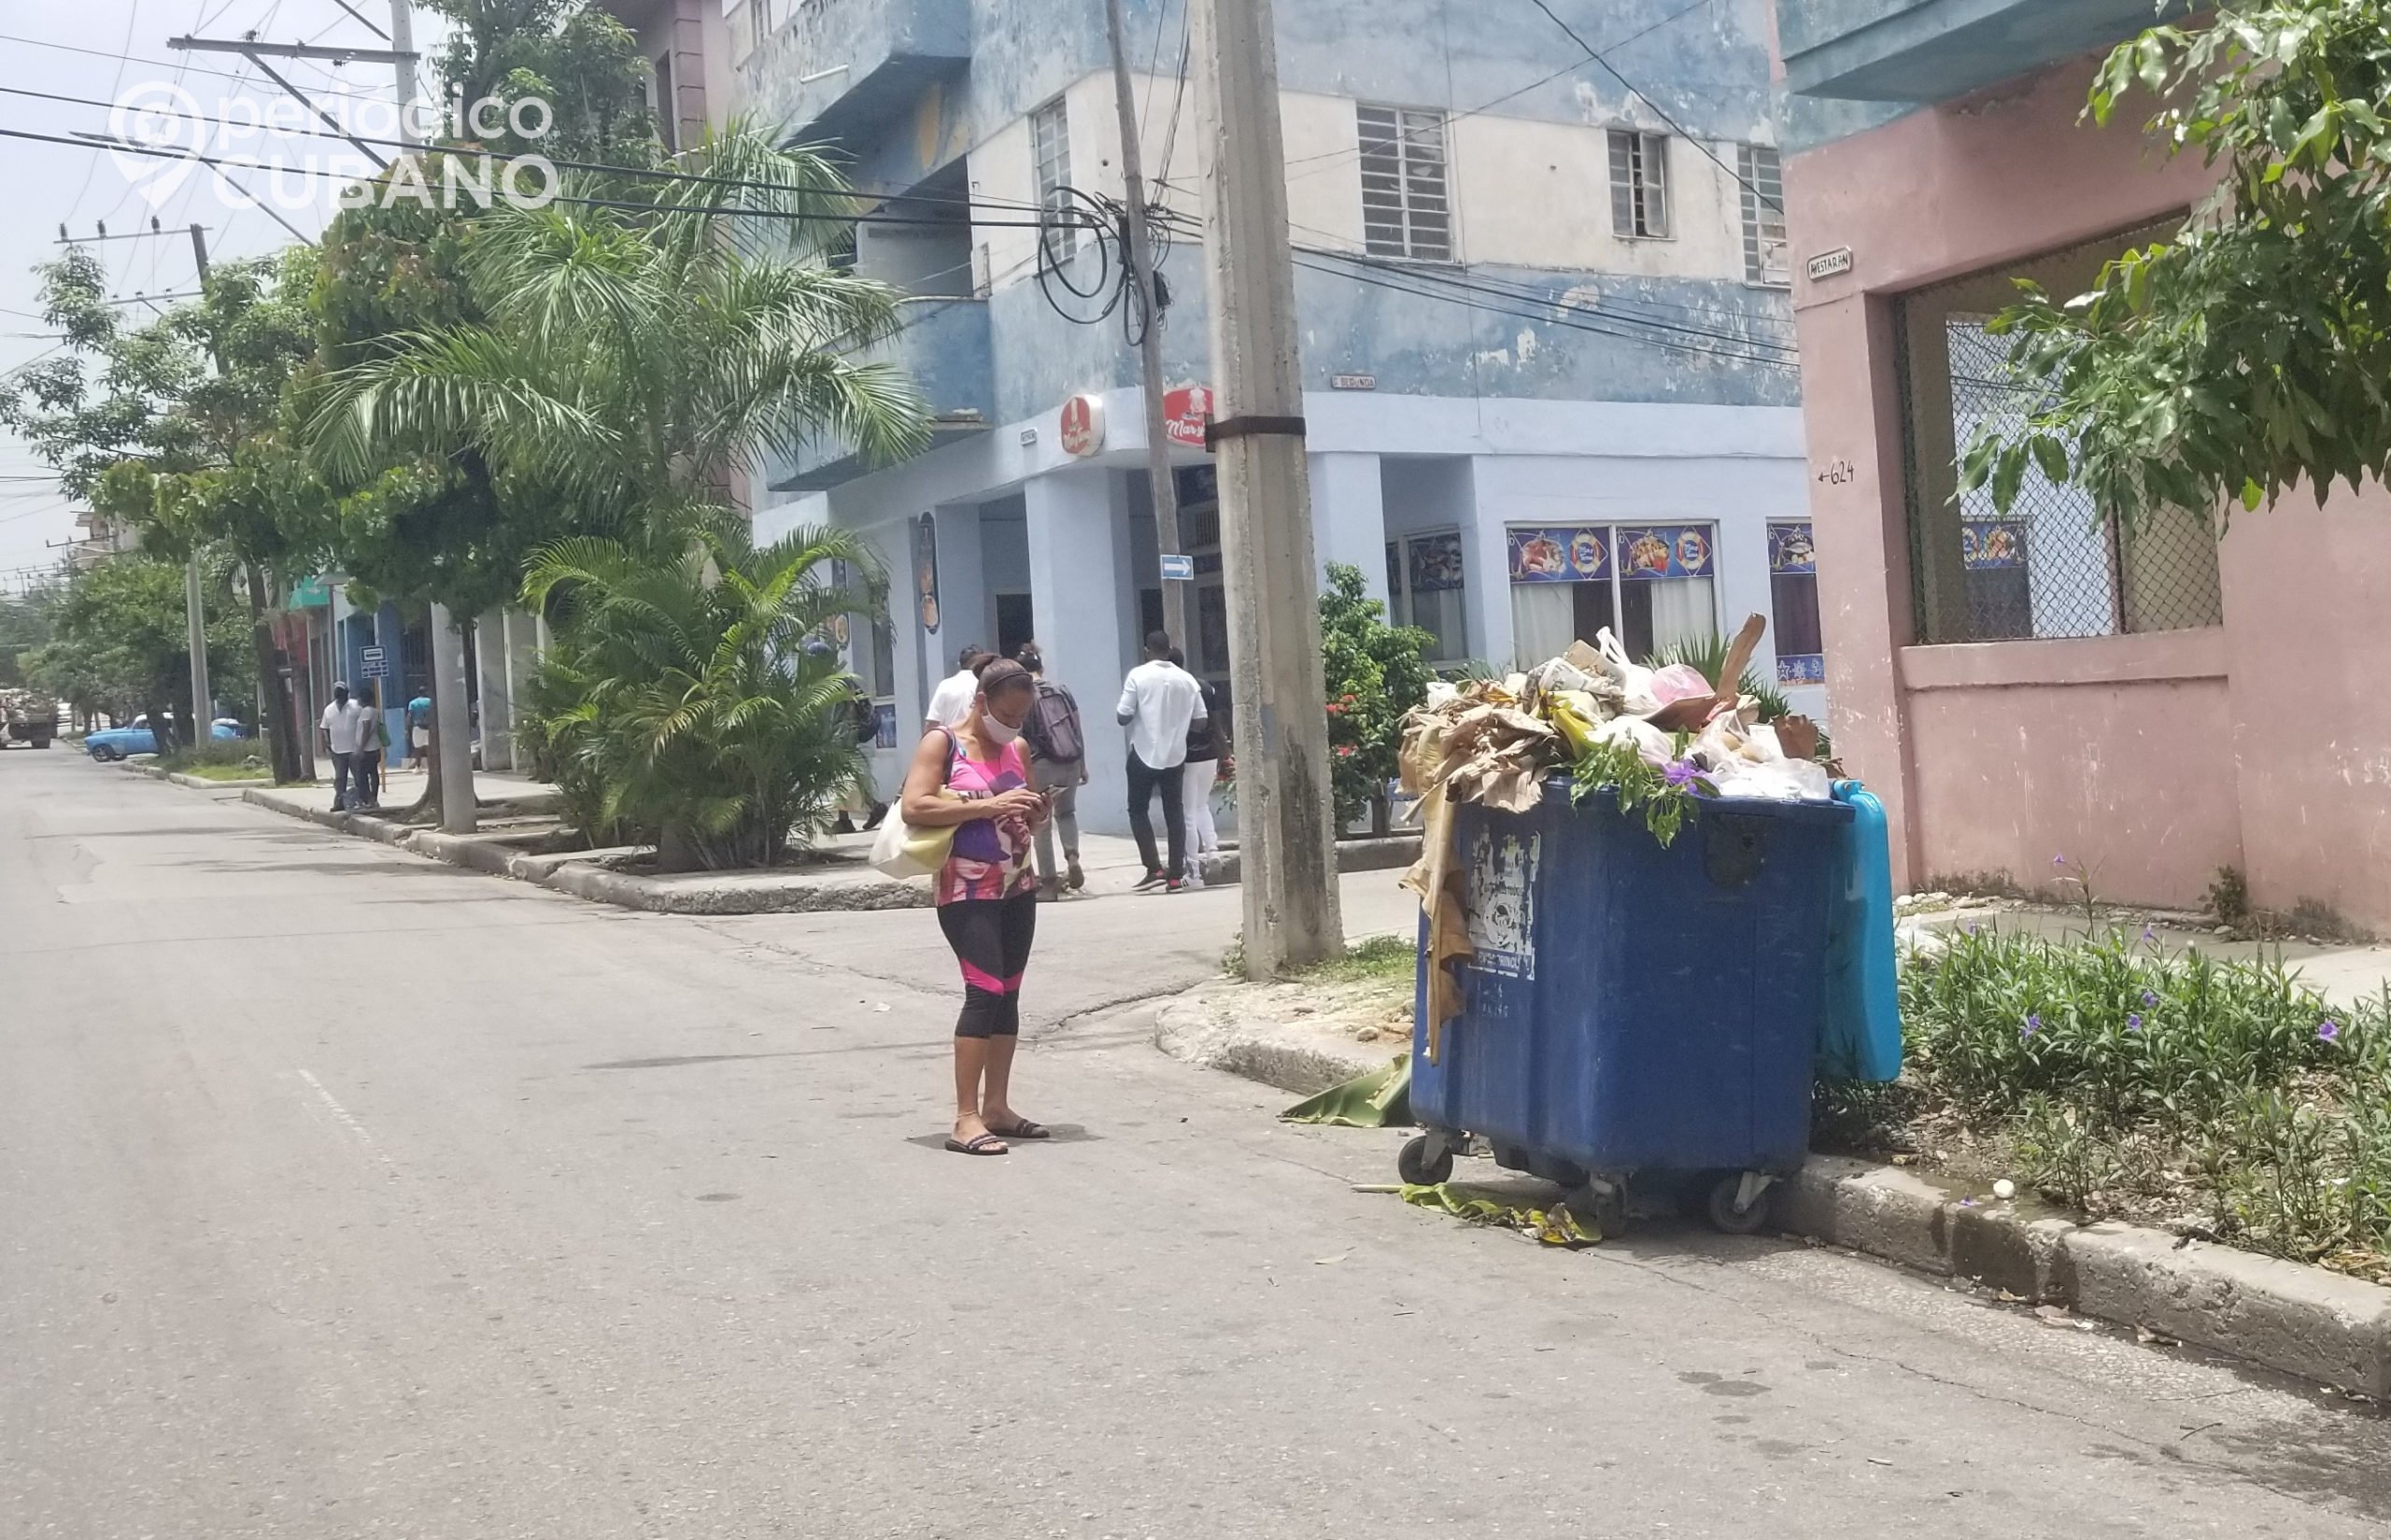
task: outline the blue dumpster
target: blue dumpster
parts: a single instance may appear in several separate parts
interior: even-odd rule
[[[1849,888],[1851,805],[1726,798],[1705,800],[1665,850],[1605,791],[1573,807],[1566,780],[1552,778],[1538,807],[1520,815],[1464,803],[1456,812],[1468,930],[1477,954],[1460,969],[1463,1007],[1429,1053],[1426,957],[1421,962],[1410,1096],[1427,1134],[1404,1151],[1406,1180],[1443,1180],[1461,1135],[1485,1137],[1502,1165],[1617,1197],[1632,1174],[1700,1175],[1715,1223],[1735,1231],[1759,1227],[1769,1179],[1796,1171],[1806,1156],[1814,1067],[1820,1051],[1830,940]]]

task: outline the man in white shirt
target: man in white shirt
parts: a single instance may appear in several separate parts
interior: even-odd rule
[[[350,805],[352,765],[364,725],[364,709],[351,698],[346,683],[336,682],[332,688],[332,701],[324,710],[319,723],[320,742],[333,761],[333,811],[342,811]]]
[[[926,711],[925,728],[958,727],[968,715],[978,691],[978,672],[981,667],[995,656],[975,643],[960,649],[957,672],[943,679],[934,689]]]
[[[1147,875],[1136,885],[1141,892],[1160,885],[1172,894],[1182,890],[1185,835],[1181,773],[1190,725],[1207,719],[1200,685],[1194,677],[1169,661],[1172,645],[1167,633],[1158,630],[1145,638],[1145,661],[1128,672],[1116,712],[1117,720],[1130,729],[1127,773],[1130,823]],[[1157,863],[1149,802],[1159,792],[1167,837],[1168,868]]]

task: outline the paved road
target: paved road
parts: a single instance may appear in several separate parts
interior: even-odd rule
[[[709,922],[628,914],[444,867],[68,756],[8,752],[0,765],[0,1533],[12,1537],[646,1537],[1605,1535],[2382,1535],[2391,1515],[2391,1426],[2271,1378],[2064,1329],[1833,1252],[1660,1227],[1581,1254],[1553,1253],[1347,1189],[1387,1174],[1392,1137],[1278,1127],[1275,1095],[1155,1055],[1133,1012],[1073,1014],[1198,977],[1234,928],[1233,895],[1098,901],[1057,915],[1037,966],[1021,1104],[1078,1136],[985,1162],[941,1153],[949,982],[927,914]]]

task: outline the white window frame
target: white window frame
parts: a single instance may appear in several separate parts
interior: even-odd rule
[[[1746,144],[1737,146],[1738,190],[1747,283],[1761,287],[1790,288],[1791,282],[1780,154],[1776,147]]]
[[[1448,118],[1442,110],[1411,108],[1358,101],[1355,105],[1365,252],[1369,255],[1421,261],[1450,262],[1457,260]]]
[[[1615,234],[1625,240],[1663,240],[1674,238],[1668,159],[1669,135],[1616,127],[1608,132],[1608,154]]]
[[[1033,182],[1038,204],[1048,216],[1065,216],[1072,210],[1064,191],[1072,185],[1068,96],[1059,94],[1031,110],[1027,117]],[[1083,229],[1075,229],[1068,243],[1057,240],[1048,249],[1058,257],[1078,251],[1090,233]],[[1053,239],[1047,233],[1040,233],[1040,241]]]

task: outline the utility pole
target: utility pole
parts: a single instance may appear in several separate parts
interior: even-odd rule
[[[264,615],[266,598],[263,576],[255,561],[243,561],[251,607],[253,656],[257,676],[262,730],[266,730],[275,777],[279,782],[296,781],[299,774],[298,729],[290,701],[287,664]],[[187,608],[192,615],[194,689],[201,689],[205,677],[203,621],[199,618],[199,577],[195,552],[187,568]],[[194,222],[189,230],[199,283],[203,293],[211,269],[204,227]],[[195,699],[194,745],[206,742],[212,735],[211,712],[206,704]],[[211,332],[210,346],[219,378],[229,374],[220,339]]]
[[[1206,243],[1217,409],[1207,433],[1218,466],[1238,756],[1245,959],[1249,978],[1258,979],[1342,953],[1343,941],[1336,866],[1324,699],[1272,7],[1270,0],[1191,0],[1209,175],[1205,178]]]
[[[1144,316],[1139,346],[1149,476],[1158,553],[1167,556],[1181,553],[1177,500],[1166,423],[1160,332],[1161,319],[1147,216],[1139,125],[1125,46],[1122,0],[1106,0],[1106,19],[1120,127],[1131,273],[1139,304],[1130,313]],[[1190,628],[1187,581],[1160,577],[1165,629],[1201,669],[1200,640]]]
[[[196,550],[187,556],[185,574],[187,648],[193,715],[198,723],[181,725],[192,746],[207,742],[212,728],[212,695],[206,643],[203,584]],[[195,223],[189,228],[203,290],[208,269],[204,227]],[[96,240],[151,238],[165,233],[153,215],[147,229],[109,235],[102,223]],[[65,224],[60,224],[59,245],[84,244],[68,234]]]
[[[434,774],[442,831],[459,834],[474,832],[477,822],[472,762],[472,735],[463,639],[446,604],[435,601],[429,606],[434,739]],[[410,0],[391,0],[389,58],[392,64],[399,108],[399,138],[409,147],[419,142],[413,116],[417,88]]]

